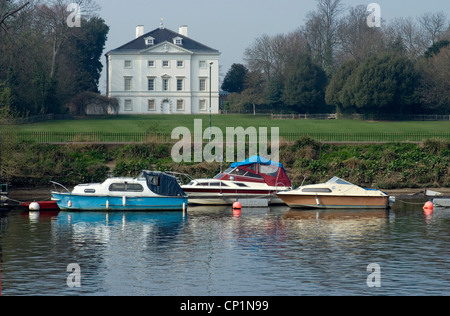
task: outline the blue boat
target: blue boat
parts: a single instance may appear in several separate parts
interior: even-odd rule
[[[179,185],[175,177],[161,172],[143,170],[137,178],[125,177],[115,177],[106,179],[103,183],[78,184],[71,192],[63,186],[55,182],[52,182],[64,188],[65,192],[52,191],[52,199],[56,201],[60,210],[81,211],[145,211],[160,210],[180,211],[187,207],[188,203],[188,197]]]

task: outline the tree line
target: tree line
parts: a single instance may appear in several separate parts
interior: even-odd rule
[[[305,23],[293,32],[271,36],[265,34],[255,40],[244,52],[244,64],[233,64],[223,80],[222,89],[230,93],[224,109],[234,112],[330,113],[335,111],[343,115],[356,113],[367,115],[446,114],[450,113],[450,24],[445,12],[425,13],[415,18],[396,18],[391,21],[382,20],[381,27],[373,27],[368,21],[369,13],[366,6],[346,7],[342,0],[316,0],[317,9],[307,14]]]
[[[4,117],[19,117],[51,113],[62,114],[67,112],[66,105],[79,95],[87,92],[98,93],[98,86],[102,65],[100,59],[104,49],[109,29],[104,20],[97,15],[99,8],[93,0],[0,0],[0,114]],[[77,12],[70,7],[68,3],[76,3],[81,12]],[[78,25],[72,22],[79,17]]]

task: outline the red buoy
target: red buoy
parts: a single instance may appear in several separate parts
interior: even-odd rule
[[[434,206],[432,202],[430,201],[429,201],[425,203],[423,207],[424,213],[427,215],[429,215],[433,213]]]
[[[233,203],[233,209],[237,209],[235,210],[239,209],[239,211],[242,207],[241,203],[237,201]]]

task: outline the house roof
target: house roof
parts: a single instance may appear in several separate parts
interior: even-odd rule
[[[188,37],[182,35],[178,33],[165,28],[158,28],[141,36],[113,50],[108,53],[124,51],[131,51],[135,50],[138,51],[147,49],[151,46],[145,44],[145,38],[152,37],[154,40],[154,46],[166,42],[173,43],[173,38],[181,38],[183,39],[181,47],[185,49],[193,52],[212,53],[219,53],[219,51],[211,48],[196,41]]]

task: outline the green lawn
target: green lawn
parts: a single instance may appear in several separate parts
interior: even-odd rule
[[[212,115],[212,125],[220,128],[225,133],[227,127],[268,127],[270,132],[270,127],[280,127],[280,134],[287,133],[450,133],[450,121],[423,122],[419,121],[391,122],[374,122],[355,120],[273,120],[268,116],[236,115]],[[16,131],[49,132],[142,132],[148,131],[166,133],[170,133],[176,127],[183,126],[193,131],[194,119],[202,119],[202,126],[203,130],[209,127],[209,115],[188,115],[138,115],[134,116],[113,116],[106,118],[92,118],[68,120],[59,120],[13,126],[9,128]]]

